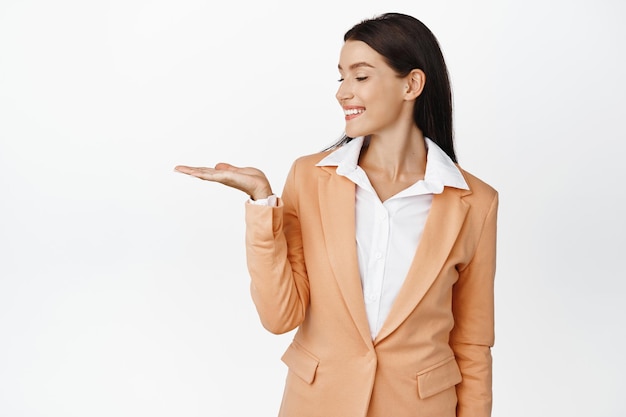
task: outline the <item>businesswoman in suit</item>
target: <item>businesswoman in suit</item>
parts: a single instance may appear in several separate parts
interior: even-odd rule
[[[175,167],[177,171],[239,189],[251,196],[246,205],[246,246],[252,296],[263,324],[270,332],[281,333],[299,328],[282,359],[289,368],[279,416],[290,417],[488,417],[491,413],[491,347],[494,341],[493,288],[495,269],[497,191],[458,166],[453,148],[451,92],[445,63],[435,36],[419,20],[406,15],[390,13],[360,22],[346,33],[339,60],[340,83],[336,97],[345,114],[345,137],[329,150],[297,159],[289,172],[281,198],[274,196],[265,175],[256,168],[239,168],[222,162],[214,168]]]

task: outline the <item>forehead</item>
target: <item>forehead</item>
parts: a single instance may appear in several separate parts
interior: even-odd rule
[[[382,55],[381,55],[364,42],[360,41],[349,40],[344,43],[340,53],[338,68],[345,71],[352,70],[361,67],[370,67],[377,68],[383,66],[387,66]]]

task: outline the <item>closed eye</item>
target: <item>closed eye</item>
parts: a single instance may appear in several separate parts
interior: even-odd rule
[[[360,82],[367,80],[369,78],[366,76],[362,77],[355,77],[356,80]],[[341,78],[337,81],[339,82],[343,82],[344,80],[344,78]]]

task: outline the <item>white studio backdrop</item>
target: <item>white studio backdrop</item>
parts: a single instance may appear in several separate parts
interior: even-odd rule
[[[249,295],[243,240],[243,194],[172,172],[176,164],[211,166],[220,161],[263,168],[279,194],[291,162],[300,155],[316,152],[341,136],[343,117],[334,97],[342,34],[357,21],[390,10],[416,15],[437,34],[448,63],[454,90],[457,151],[462,165],[501,191],[497,284],[497,341],[494,351],[494,417],[616,416],[626,416],[623,394],[626,352],[623,253],[626,247],[623,173],[625,97],[626,5],[620,1],[439,1],[287,2],[162,0],[86,1],[1,0],[0,5],[0,417],[209,416],[276,416],[287,368],[278,360],[293,335],[271,335],[261,327]]]

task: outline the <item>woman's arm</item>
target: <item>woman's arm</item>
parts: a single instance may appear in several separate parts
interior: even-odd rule
[[[299,326],[304,319],[309,300],[309,286],[304,259],[301,231],[297,204],[296,163],[291,169],[286,181],[282,197],[275,208],[250,205],[246,205],[246,243],[248,267],[251,278],[251,293],[262,323],[270,332],[278,334],[287,332]]]
[[[463,377],[462,381],[457,387],[457,417],[487,417],[491,416],[492,400],[492,365],[491,348],[494,343],[494,284],[496,257],[496,231],[498,195],[495,194],[484,223],[475,253],[470,263],[459,272],[459,278],[453,289],[453,310],[455,325],[451,335],[450,344],[453,349]]]

